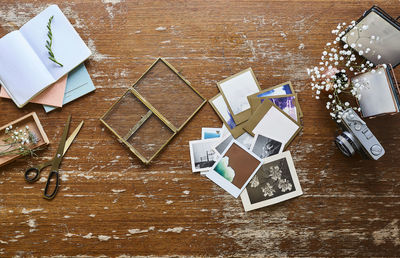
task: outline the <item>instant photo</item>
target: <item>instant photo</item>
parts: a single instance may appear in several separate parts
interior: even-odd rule
[[[245,210],[246,211],[257,209],[285,201],[303,194],[293,162],[290,152],[287,151],[282,153],[263,159],[263,163],[240,196]]]
[[[268,88],[257,93],[252,95],[253,96],[257,96],[258,98],[263,97],[274,96],[279,95],[283,95],[294,94],[294,90],[291,84],[291,82],[286,82],[276,86]]]
[[[360,54],[375,64],[390,64],[394,67],[400,63],[400,49],[399,45],[400,39],[400,23],[398,22],[377,6],[375,6],[370,9],[361,17],[353,28],[349,30],[342,38],[344,42],[357,51],[363,51]]]
[[[236,140],[243,145],[246,149],[250,150],[250,148],[254,138],[253,136],[246,132],[245,132],[240,136],[236,139]]]
[[[358,101],[361,108],[361,112],[363,117],[368,117],[391,113],[395,113],[399,112],[398,100],[396,95],[398,91],[397,88],[397,82],[395,87],[390,79],[390,69],[386,69],[382,66],[380,66],[375,69],[375,73],[371,71],[357,76],[352,78],[352,82],[354,85],[358,84],[360,89],[361,99]]]
[[[229,145],[234,139],[232,135],[226,135],[214,148],[216,152],[220,155],[224,152]]]
[[[239,124],[247,120],[250,115],[251,115],[250,106],[246,97],[260,91],[261,89],[255,76],[251,68],[247,69],[238,73],[222,81],[217,83],[219,89],[223,96],[223,97],[236,124]]]
[[[286,148],[298,133],[300,132],[301,128],[300,124],[295,121],[288,115],[282,111],[274,104],[270,100],[265,100],[259,107],[249,120],[246,123],[245,130],[254,136],[256,134],[267,135],[273,139],[278,139],[282,141]]]
[[[200,139],[205,139],[220,138],[222,133],[221,128],[202,128],[202,138]]]
[[[243,128],[244,124],[243,122],[241,125],[236,125],[230,112],[228,106],[227,106],[223,97],[221,94],[216,95],[216,96],[209,100],[210,105],[211,105],[218,115],[227,128],[234,138],[236,138],[243,134],[245,132]]]
[[[215,163],[219,155],[213,149],[215,145],[218,141],[218,139],[207,139],[205,140],[197,140],[189,142],[191,162],[192,166],[192,171],[195,172],[206,171],[210,169]]]
[[[256,109],[260,106],[265,99],[269,99],[270,101],[276,105],[283,111],[293,118],[295,121],[299,122],[299,109],[298,107],[299,105],[295,96],[295,94],[291,94],[289,95],[282,95],[257,98],[259,97],[249,97],[248,99],[251,106],[251,110],[253,114],[254,113]]]
[[[255,154],[260,158],[263,159],[270,156],[275,155],[283,151],[284,144],[280,141],[272,139],[263,135],[257,134],[259,135],[255,135],[253,143],[250,149]]]
[[[232,141],[218,160],[206,175],[211,180],[236,198],[239,196],[261,165],[261,159],[247,150],[238,141]]]
[[[259,98],[264,99],[268,97],[280,96],[289,95],[294,95],[296,96],[295,92],[290,81],[283,83],[263,90],[255,94],[248,96],[248,99],[253,98]],[[300,117],[303,117],[303,114],[296,98],[296,103]],[[254,110],[251,111],[254,112]],[[260,103],[255,103],[258,104]]]

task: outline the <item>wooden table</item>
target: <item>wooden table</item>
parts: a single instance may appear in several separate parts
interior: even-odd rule
[[[20,110],[9,100],[0,100],[0,125],[33,111],[37,112],[51,142],[49,148],[39,153],[39,157],[21,159],[0,169],[0,256],[89,256],[150,255],[243,256],[400,256],[400,172],[398,154],[400,150],[400,116],[385,116],[368,121],[368,125],[385,147],[387,153],[380,161],[364,161],[360,157],[346,158],[334,146],[333,139],[339,132],[334,122],[330,119],[324,103],[313,98],[305,68],[317,65],[324,43],[332,39],[331,30],[340,22],[356,19],[375,3],[397,18],[400,13],[399,1],[391,0],[363,1],[345,0],[282,1],[138,1],[122,0],[82,1],[25,1],[3,0],[0,7],[0,36],[17,29],[51,3],[56,2],[94,53],[86,64],[96,87],[96,92],[67,105],[61,110],[46,114],[40,105],[31,104]],[[158,57],[164,57],[202,94],[209,99],[218,93],[216,82],[249,67],[253,69],[263,89],[290,80],[293,84],[304,112],[303,130],[290,147],[304,193],[301,197],[273,206],[250,212],[244,212],[240,199],[235,199],[206,178],[191,172],[188,141],[200,138],[201,127],[221,127],[221,122],[208,103],[150,166],[146,167],[120,144],[98,119],[141,75]],[[63,160],[61,169],[62,179],[61,190],[52,202],[42,198],[43,181],[30,185],[24,182],[23,171],[27,166],[40,163],[53,156],[68,114],[73,114],[72,128],[85,119],[85,125]],[[395,72],[400,79],[400,68]]]

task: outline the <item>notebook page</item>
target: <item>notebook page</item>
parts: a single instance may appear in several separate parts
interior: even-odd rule
[[[89,57],[91,53],[89,49],[80,37],[66,17],[61,11],[57,5],[51,5],[20,28],[21,33],[29,43],[50,73],[54,78],[55,81],[72,70]],[[47,32],[48,34],[47,24],[51,16],[54,16],[51,25],[52,34],[53,34],[52,50],[57,61],[64,65],[60,66],[48,59],[49,56],[48,51],[45,46],[48,39]]]
[[[40,92],[49,85],[54,82],[54,80],[28,43],[24,38],[19,31],[15,31],[6,35],[0,39],[0,79],[6,91],[16,104],[20,108],[29,101],[34,96]]]

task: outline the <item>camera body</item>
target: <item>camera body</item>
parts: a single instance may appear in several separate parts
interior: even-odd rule
[[[366,124],[357,114],[352,108],[347,108],[343,113],[341,121],[339,125],[343,131],[343,133],[337,136],[335,140],[336,145],[341,151],[345,155],[349,157],[353,156],[356,151],[360,153],[364,158],[368,158],[370,159],[377,160],[385,154],[385,151],[383,147],[369,129]]]

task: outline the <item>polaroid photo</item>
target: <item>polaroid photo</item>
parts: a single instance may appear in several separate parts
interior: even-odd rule
[[[238,142],[234,140],[228,146],[218,160],[206,175],[211,180],[236,198],[238,197],[260,167],[262,163],[262,160],[248,150]]]
[[[287,151],[282,153],[263,159],[263,163],[240,196],[245,210],[246,211],[257,209],[285,201],[303,194],[297,174],[289,151]]]
[[[219,155],[223,155],[222,154],[233,140],[234,140],[233,136],[230,134],[225,136],[221,138],[220,137],[221,141],[216,144],[214,148],[214,149]]]
[[[295,95],[296,97],[296,103],[298,111],[300,117],[303,117],[303,114],[297,99],[297,95],[296,95],[293,87],[290,81],[277,85],[269,88],[268,88],[257,93],[252,95],[248,96],[248,100],[250,98],[262,98],[278,96],[289,95]]]
[[[191,163],[193,172],[207,171],[213,166],[218,158],[218,154],[213,149],[215,145],[218,141],[218,138],[211,139],[199,140],[190,141],[189,143]]]
[[[290,116],[291,117],[296,121],[299,122],[299,111],[296,104],[296,99],[295,95],[292,95],[288,96],[276,96],[268,97],[269,100],[277,106],[284,112]]]
[[[231,135],[231,134],[226,125],[225,126],[224,122],[221,128],[221,137],[219,138],[225,137],[227,135]]]
[[[298,104],[295,94],[291,94],[289,95],[282,95],[267,97],[260,97],[262,98],[254,97],[250,97],[248,98],[251,108],[252,113],[254,113],[256,109],[260,106],[265,99],[269,99],[270,101],[276,105],[283,111],[293,118],[295,121],[299,122],[299,116],[300,118]]]
[[[214,149],[217,153],[221,155],[229,144],[230,142],[234,140],[233,136],[230,134],[220,139],[222,140],[214,147]],[[254,137],[249,134],[250,133],[245,132],[240,136],[236,139],[236,140],[243,145],[246,149],[250,150],[250,148],[254,139]]]
[[[284,147],[284,144],[280,141],[267,137],[263,135],[258,134],[254,136],[254,140],[250,150],[260,158],[263,159],[270,156],[275,155],[282,152]]]
[[[217,85],[228,107],[229,111],[233,118],[236,124],[239,124],[246,121],[251,114],[250,107],[249,102],[248,104],[247,96],[254,94],[260,91],[261,89],[255,76],[251,68],[248,68],[224,80],[217,83]]]
[[[240,143],[245,147],[246,147],[247,150],[250,150],[252,143],[254,139],[254,137],[248,133],[246,132],[243,133],[243,134],[239,136],[236,140]]]
[[[219,138],[221,137],[221,132],[222,134],[221,128],[210,128],[206,127],[208,128],[202,128],[202,132],[201,137],[202,140],[206,139]]]
[[[283,83],[266,89],[250,96],[257,96],[258,98],[263,97],[275,96],[280,95],[284,95],[295,94],[295,93],[290,81]]]
[[[222,95],[221,94],[217,94],[216,96],[209,100],[210,105],[211,105],[222,121],[234,138],[236,138],[243,134],[245,132],[243,128],[244,124],[238,125],[235,123],[227,105],[226,104],[224,99]]]
[[[274,104],[269,100],[265,100],[247,122],[244,128],[247,132],[253,135],[257,134],[266,135],[273,139],[278,139],[282,141],[285,145],[284,150],[301,130],[301,125],[280,109]]]

